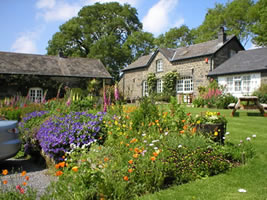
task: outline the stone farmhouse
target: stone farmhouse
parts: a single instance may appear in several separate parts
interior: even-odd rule
[[[152,54],[141,57],[124,69],[123,70],[123,75],[119,83],[120,88],[126,98],[131,101],[139,98],[148,95],[148,89],[147,78],[149,73],[155,73],[157,80],[157,93],[163,93],[163,84],[162,77],[168,72],[175,71],[179,73],[180,79],[177,81],[176,88],[177,95],[180,102],[191,103],[193,98],[198,95],[198,87],[208,85],[208,73],[211,72],[239,51],[245,49],[235,35],[227,36],[222,27],[218,34],[218,39],[213,40],[185,47],[181,47],[176,49],[160,48]]]
[[[263,84],[267,84],[267,48],[259,48],[251,50],[244,51],[240,51],[230,59],[226,61],[214,70],[208,73],[208,76],[217,79],[219,84],[225,86],[228,92],[237,97],[245,96],[250,95]]]
[[[33,101],[40,101],[43,97],[44,91],[48,91],[46,97],[51,98],[56,96],[59,85],[67,86],[72,88],[75,87],[85,89],[87,80],[97,79],[103,81],[113,79],[99,59],[77,58],[67,58],[60,56],[53,56],[17,53],[5,52],[0,52],[0,98],[13,96],[19,94],[23,96],[29,95],[29,98]]]

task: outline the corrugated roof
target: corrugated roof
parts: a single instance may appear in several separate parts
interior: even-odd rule
[[[211,72],[209,72],[208,76],[213,76],[230,74],[234,74],[248,72],[263,71],[267,71],[267,48],[258,48],[260,49],[256,49],[244,51],[240,51],[232,57],[220,65],[215,69]]]
[[[122,71],[125,71],[148,66],[150,61],[156,53],[161,52],[170,62],[188,59],[192,58],[197,57],[214,54],[215,53],[222,47],[235,37],[236,36],[232,35],[227,37],[225,42],[224,43],[217,39],[197,44],[192,45],[185,47],[181,47],[176,49],[160,48],[155,52],[153,53],[155,54],[140,57],[139,59],[132,63]]]
[[[37,75],[56,76],[73,77],[112,78],[108,71],[106,69],[102,62],[98,59],[78,58],[63,58],[56,56],[52,56],[29,54],[18,53],[6,52],[0,52],[0,74],[18,74]]]

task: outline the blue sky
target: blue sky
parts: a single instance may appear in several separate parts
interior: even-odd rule
[[[85,5],[91,5],[97,2],[110,2],[110,0],[0,0],[0,25],[1,29],[0,34],[0,51],[40,54],[46,54],[46,49],[48,42],[57,31],[59,30],[58,27],[72,17],[77,15],[78,11]],[[173,27],[178,27],[184,24],[192,28],[199,26],[203,21],[208,8],[213,8],[216,2],[225,4],[227,0],[151,0],[116,0],[120,3],[127,3],[136,8],[138,12],[138,16],[143,25],[144,30],[152,33],[156,36],[167,31]],[[245,47],[250,49],[251,43]]]

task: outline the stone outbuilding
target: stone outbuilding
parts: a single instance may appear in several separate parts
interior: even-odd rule
[[[148,95],[148,89],[147,78],[149,73],[155,73],[157,80],[157,93],[163,93],[163,82],[162,78],[167,72],[177,71],[180,77],[176,84],[176,90],[178,98],[180,102],[191,103],[193,98],[198,95],[198,88],[201,86],[206,86],[208,83],[207,75],[239,51],[245,49],[235,35],[227,36],[223,28],[221,28],[217,39],[185,47],[181,47],[176,49],[160,48],[152,54],[141,57],[124,69],[122,77],[119,83],[120,89],[122,90],[124,97],[130,100],[134,100],[144,96]]]
[[[88,80],[97,79],[103,81],[113,79],[103,64],[99,59],[77,58],[66,58],[58,56],[53,56],[29,54],[5,52],[0,52],[0,98],[13,96],[19,94],[23,96],[29,95],[30,99],[34,101],[42,99],[45,90],[47,90],[47,96],[54,98],[60,85],[85,89],[87,85]]]

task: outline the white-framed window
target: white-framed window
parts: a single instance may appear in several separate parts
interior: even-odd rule
[[[226,79],[227,83],[227,85],[226,90],[227,88],[227,92],[232,92],[233,90],[233,77],[227,77],[227,81]]]
[[[156,61],[156,72],[162,72],[163,70],[163,63],[162,59],[160,59]]]
[[[177,80],[176,89],[177,93],[192,93],[193,91],[193,82],[192,77],[182,77],[181,79]]]
[[[162,93],[163,91],[163,81],[160,79],[158,79],[157,82],[157,93]]]
[[[143,93],[142,91],[143,96],[148,96],[148,85],[147,81],[143,81],[142,87],[143,89]]]
[[[241,91],[241,77],[239,76],[235,76],[234,79],[234,91],[239,92],[237,91]]]
[[[251,79],[250,75],[245,75],[247,76],[242,76],[242,84],[243,82],[242,87],[243,85],[242,90],[244,92],[249,92],[251,87],[250,84],[251,86]]]
[[[29,98],[31,102],[35,102],[40,103],[42,100],[43,96],[43,92],[42,88],[34,87],[36,88],[30,88],[29,91]]]

